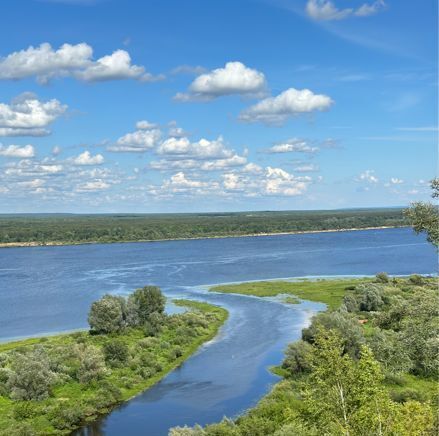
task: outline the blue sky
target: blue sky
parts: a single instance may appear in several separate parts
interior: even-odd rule
[[[428,181],[437,173],[437,1],[414,2],[407,0],[224,0],[220,1],[18,0],[3,2],[0,41],[0,212],[168,212],[309,209],[406,205],[412,201],[429,199]]]

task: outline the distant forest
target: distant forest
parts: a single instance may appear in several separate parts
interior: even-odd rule
[[[0,243],[59,243],[63,244],[93,242],[114,242],[171,239],[214,237],[304,231],[331,230],[388,226],[404,226],[408,224],[403,216],[403,208],[388,208],[386,209],[359,209],[320,211],[245,212],[233,213],[179,214],[120,214],[106,215],[44,214],[0,215]]]

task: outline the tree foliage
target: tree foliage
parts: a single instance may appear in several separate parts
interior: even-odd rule
[[[427,236],[427,240],[437,247],[439,244],[439,212],[437,204],[433,204],[424,202],[414,202],[409,209],[405,210],[404,214],[409,221],[416,233],[426,233]],[[431,181],[432,195],[433,198],[439,198],[439,178],[436,178]]]
[[[112,333],[120,331],[125,326],[124,315],[124,299],[121,297],[106,294],[98,301],[92,303],[88,317],[88,321],[91,329],[96,332],[101,333]]]

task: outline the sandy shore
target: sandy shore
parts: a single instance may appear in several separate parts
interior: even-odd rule
[[[0,248],[25,247],[52,246],[65,246],[74,245],[97,244],[127,243],[150,242],[176,241],[185,240],[217,239],[250,237],[262,237],[286,235],[301,234],[326,233],[341,232],[384,229],[408,227],[409,226],[382,226],[378,227],[353,228],[339,229],[317,230],[302,231],[282,232],[266,233],[244,234],[209,236],[204,236],[188,238],[173,238],[163,239],[145,240],[123,241],[84,241],[72,242],[52,241],[44,243],[40,242],[22,242],[0,243]]]

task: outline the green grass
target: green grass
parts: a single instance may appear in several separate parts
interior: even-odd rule
[[[289,294],[300,299],[323,303],[327,305],[330,310],[335,309],[340,306],[346,293],[346,288],[357,285],[361,282],[367,281],[369,279],[352,279],[333,279],[303,280],[294,282],[280,281],[271,281],[251,282],[236,284],[214,286],[209,289],[211,291],[225,293],[232,293],[248,295],[252,295],[260,297],[267,297],[276,296],[280,294]]]
[[[82,384],[73,379],[55,386],[50,397],[46,400],[30,402],[35,411],[33,416],[26,419],[15,419],[14,412],[20,403],[0,394],[0,435],[9,435],[20,424],[28,424],[37,435],[68,434],[74,426],[66,430],[55,429],[50,417],[50,410],[54,410],[61,405],[66,408],[79,408],[82,412],[82,422],[90,422],[96,419],[100,414],[107,413],[118,404],[129,399],[155,384],[171,371],[180,365],[204,343],[214,337],[229,315],[225,309],[210,304],[185,300],[176,300],[175,304],[186,307],[191,311],[198,312],[206,315],[206,325],[201,327],[186,325],[198,333],[179,345],[174,345],[176,340],[180,339],[178,328],[166,325],[158,336],[153,338],[145,338],[142,329],[128,329],[121,334],[115,335],[91,335],[86,331],[40,338],[32,338],[8,343],[0,344],[0,353],[9,353],[30,348],[36,345],[41,344],[49,349],[60,346],[71,347],[78,343],[101,347],[114,337],[123,342],[132,350],[137,350],[139,341],[148,339],[150,343],[144,351],[150,354],[156,362],[160,364],[160,370],[146,379],[141,377],[136,373],[136,369],[129,363],[121,367],[111,368],[111,372],[103,378],[121,391],[121,397],[119,401],[100,408],[86,406],[88,401],[92,402],[99,398],[99,383]],[[171,360],[167,356],[176,347],[181,349],[181,355]],[[167,349],[161,346],[165,343],[171,344]]]

